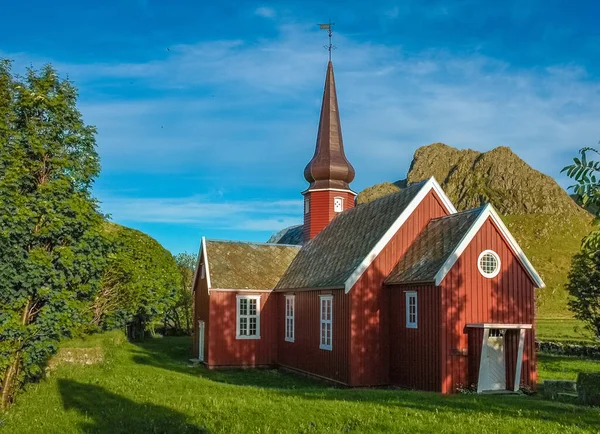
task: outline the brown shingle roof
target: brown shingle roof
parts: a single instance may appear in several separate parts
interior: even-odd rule
[[[343,287],[345,282],[414,198],[427,181],[423,181],[409,186],[399,192],[381,198],[369,203],[358,206],[339,215],[314,238],[305,244],[291,264],[277,285],[276,289],[316,288]]]
[[[483,207],[434,219],[430,222],[413,243],[386,280],[386,284],[395,284],[425,282],[433,282],[437,273],[458,245],[484,209]]]
[[[300,249],[300,247],[287,245],[228,241],[206,240],[206,250],[208,261],[208,270],[210,274],[211,288],[232,289],[273,289]]]

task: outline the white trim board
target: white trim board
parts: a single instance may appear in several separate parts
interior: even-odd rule
[[[206,250],[206,241],[204,235],[201,239],[198,255],[196,267],[194,274],[194,277],[192,287],[192,295],[195,291],[196,285],[198,279],[198,275],[201,273],[200,267],[201,259],[204,258],[205,272],[206,275],[208,292],[210,292],[210,276],[208,266],[208,262]]]
[[[209,265],[208,260],[208,254],[206,246],[206,240],[204,236],[202,238],[202,249],[204,261],[205,269],[207,284],[207,289],[209,294],[210,294],[211,286],[211,282]]]
[[[519,260],[531,278],[538,288],[544,288],[545,284],[530,262],[493,207],[488,203],[483,209],[478,217],[466,234],[435,276],[435,285],[439,286],[450,270],[486,221],[490,217],[499,230],[501,234],[515,255]]]
[[[438,196],[449,214],[454,214],[457,212],[453,204],[443,191],[441,187],[432,176],[425,183],[414,198],[368,254],[359,265],[346,280],[344,285],[345,293],[348,293],[380,253],[390,241],[426,196],[433,190]]]
[[[468,328],[472,328],[495,329],[532,329],[532,324],[511,324],[509,323],[505,324],[501,323],[474,323],[465,325]]]

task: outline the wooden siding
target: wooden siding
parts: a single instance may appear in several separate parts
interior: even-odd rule
[[[440,370],[440,355],[441,309],[439,288],[433,285],[425,285],[413,286],[397,285],[389,288],[390,294],[390,380],[391,384],[408,388],[431,391],[441,391]],[[417,328],[406,328],[406,295],[407,290],[417,292]]]
[[[352,193],[327,190],[322,191],[309,191],[305,193],[305,198],[309,198],[309,213],[304,213],[304,239],[308,240],[313,238],[332,221],[338,213],[334,212],[334,207],[333,202],[335,197],[344,197],[344,211],[354,207],[355,196]]]
[[[198,275],[195,283],[194,294],[193,325],[193,352],[192,356],[195,358],[199,358],[198,350],[199,338],[198,334],[199,328],[199,321],[201,320],[205,322],[205,343],[204,360],[208,360],[208,350],[209,310],[209,296],[206,275],[202,280],[200,277],[200,268],[202,267],[203,259],[201,261],[197,271]]]
[[[351,296],[351,315],[350,378],[350,384],[354,386],[369,386],[389,384],[389,338],[388,334],[389,326],[388,322],[389,312],[389,289],[385,289],[383,285],[384,281],[418,235],[432,218],[440,217],[449,214],[435,193],[431,191],[422,201],[349,292]]]
[[[441,358],[442,393],[453,393],[458,385],[466,385],[473,381],[474,366],[469,369],[469,364],[475,364],[480,348],[469,348],[469,340],[465,326],[470,323],[501,323],[534,324],[535,314],[534,284],[501,235],[494,223],[488,219],[454,265],[441,284],[442,319]],[[536,363],[534,347],[535,330],[531,329],[526,332],[521,383],[534,389],[536,382]],[[499,255],[501,262],[501,271],[496,277],[489,279],[482,276],[478,270],[477,263],[480,252],[490,248]],[[506,361],[514,365],[517,359],[512,357],[512,350],[508,351]],[[471,357],[457,354],[459,350],[468,350]],[[512,373],[516,367],[509,366],[507,372]]]
[[[277,307],[278,343],[278,361],[279,365],[295,369],[346,384],[348,383],[349,365],[348,367],[349,349],[349,296],[342,290],[316,291],[302,291],[287,293],[295,295],[295,342],[285,342],[285,293],[277,293],[278,300]],[[320,342],[320,295],[333,295],[332,310],[333,314],[332,333],[332,350],[324,350],[319,348]]]
[[[275,294],[265,292],[259,293],[248,291],[235,292],[211,290],[210,295],[210,326],[207,343],[209,350],[207,359],[209,367],[230,366],[252,367],[257,366],[271,366],[276,364],[277,351],[276,308],[276,298]],[[238,294],[260,296],[260,339],[236,339],[236,298]]]

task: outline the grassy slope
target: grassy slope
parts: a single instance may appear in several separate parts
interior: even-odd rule
[[[591,229],[591,220],[577,216],[571,217],[567,221],[563,218],[557,216],[541,215],[514,215],[504,217],[506,224],[546,283],[546,288],[538,290],[537,305],[539,318],[567,318],[573,316],[567,307],[568,294],[564,288],[573,255],[579,251],[581,240]]]
[[[594,339],[593,334],[583,327],[583,323],[575,319],[557,319],[537,318],[537,324],[536,335],[539,340],[546,341],[552,341],[580,343],[585,342],[598,345],[598,341]]]
[[[189,367],[185,361],[190,351],[190,338],[167,338],[136,345],[122,342],[117,334],[112,333],[88,339],[87,345],[105,347],[106,359],[103,364],[91,366],[62,366],[45,381],[30,387],[28,391],[18,397],[18,401],[8,414],[0,415],[0,433],[37,433],[108,432],[112,433],[213,432],[447,432],[577,432],[598,430],[598,410],[541,400],[535,397],[461,395],[446,397],[437,394],[392,390],[357,390],[332,388],[310,380],[276,371],[209,371],[200,367]]]

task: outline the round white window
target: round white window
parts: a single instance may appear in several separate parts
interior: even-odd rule
[[[498,275],[500,271],[500,259],[497,253],[491,250],[485,250],[479,255],[478,262],[478,266],[479,270],[484,277],[488,278],[492,278]]]

